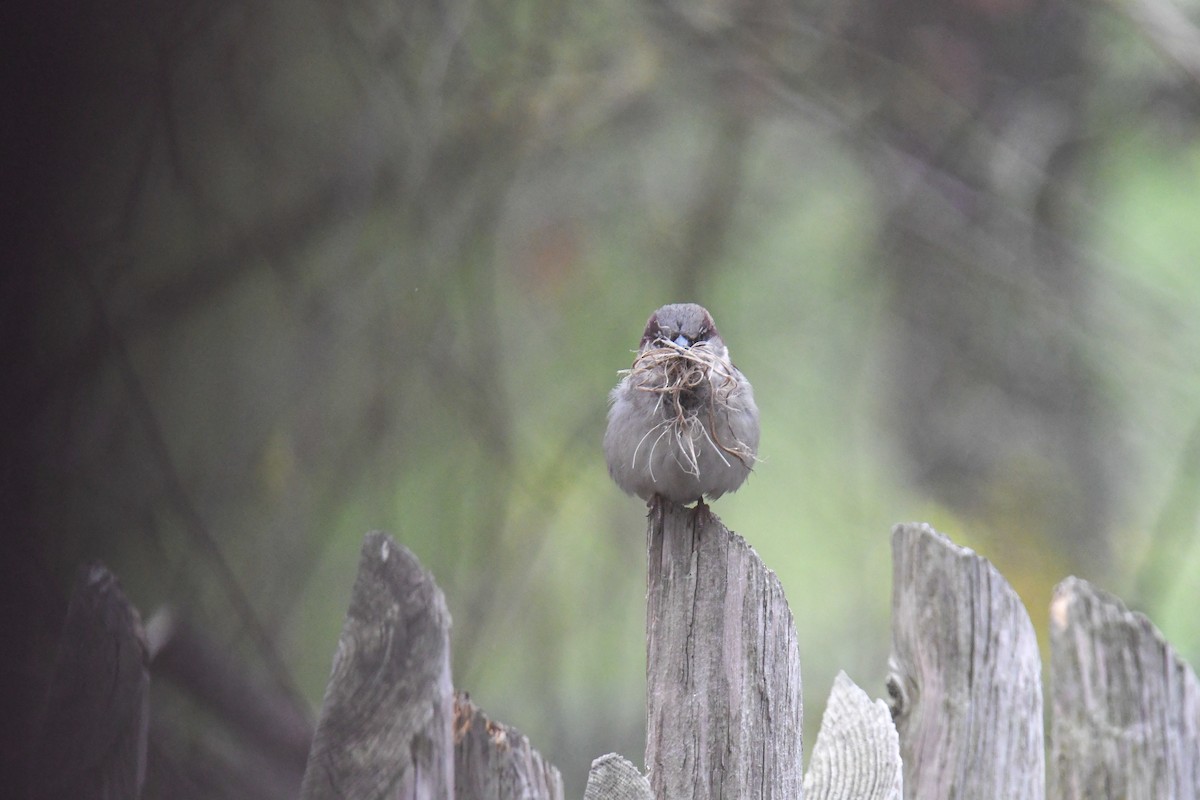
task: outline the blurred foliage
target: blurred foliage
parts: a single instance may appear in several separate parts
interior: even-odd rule
[[[454,681],[493,716],[519,728],[564,772],[576,797],[592,757],[618,750],[637,761],[642,750],[644,568],[642,507],[609,483],[600,453],[606,393],[630,359],[647,314],[664,302],[696,300],[710,307],[762,407],[762,462],[744,489],[714,507],[781,577],[796,617],[804,667],[809,742],[838,668],[881,695],[887,655],[891,524],[923,518],[992,559],[1022,594],[1040,628],[1052,585],[1070,571],[1098,580],[1148,612],[1192,663],[1200,662],[1197,598],[1200,458],[1200,141],[1196,30],[1161,0],[1115,6],[1030,0],[874,4],[866,2],[385,2],[311,0],[278,4],[102,4],[36,10],[20,20],[18,59],[32,79],[19,87],[11,223],[22,241],[2,292],[8,360],[4,501],[10,530],[7,616],[30,643],[18,671],[36,687],[78,562],[103,558],[141,610],[177,606],[260,675],[319,703],[365,530],[387,528],[438,577],[454,618]],[[164,696],[177,728],[203,745],[212,722]]]

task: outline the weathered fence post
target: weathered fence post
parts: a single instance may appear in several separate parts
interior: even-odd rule
[[[1043,707],[1039,655],[1034,629],[1017,595],[992,565],[968,549],[957,546],[927,525],[898,525],[893,532],[893,641],[889,680],[903,760],[905,797],[926,800],[993,798],[1037,800],[1044,797]]]
[[[655,800],[648,781],[632,763],[622,756],[611,753],[593,760],[590,770],[583,800]]]
[[[1200,690],[1196,675],[1143,615],[1129,611],[1119,600],[1076,578],[1069,578],[1058,585],[1051,606],[1052,779],[1056,788],[1056,800],[1119,797],[1128,800],[1168,800],[1200,797]]]
[[[729,532],[703,505],[693,510],[664,503],[650,518],[648,537],[647,659],[647,729],[646,764],[655,799],[674,800],[753,797],[795,800],[802,796],[801,683],[798,649],[792,618],[776,575],[765,567],[742,538]]]
[[[103,566],[95,564],[80,569],[67,614],[32,757],[31,794],[37,799],[123,800],[140,797],[145,773],[149,705],[146,649],[139,614],[123,594],[115,577]]]
[[[451,724],[453,696],[449,659],[449,616],[442,593],[412,553],[379,531],[366,535],[351,600],[338,644],[301,790],[301,797],[315,800],[326,798],[448,800],[454,790]]]
[[[343,626],[303,782],[301,798],[331,798],[429,800],[564,800],[559,772],[531,748],[526,738],[507,726],[489,720],[464,697],[454,697],[449,662],[450,619],[441,590],[413,554],[380,531],[367,534],[345,622]]]
[[[463,800],[564,800],[564,791],[559,771],[534,750],[526,737],[512,728],[489,719],[464,694],[455,697],[454,722],[455,796]]]
[[[836,678],[828,700],[804,784],[807,800],[902,800],[902,769],[897,732],[889,710],[882,700],[872,701],[843,671]]]

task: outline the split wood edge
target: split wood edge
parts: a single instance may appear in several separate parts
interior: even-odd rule
[[[987,561],[922,524],[894,528],[894,620],[890,711],[840,674],[830,695],[808,773],[792,794],[799,772],[799,670],[794,627],[778,582],[746,544],[703,508],[669,510],[651,519],[649,542],[648,655],[651,668],[647,723],[662,734],[647,745],[649,777],[619,755],[595,760],[585,795],[588,800],[672,800],[705,794],[654,790],[653,783],[678,781],[672,748],[682,747],[695,763],[718,752],[703,736],[668,734],[668,726],[692,722],[723,725],[730,748],[702,791],[745,785],[761,797],[899,798],[1043,797],[1047,778],[1056,800],[1117,794],[1132,800],[1200,796],[1200,681],[1151,623],[1113,597],[1074,577],[1059,584],[1051,607],[1052,701],[1050,770],[1042,756],[1040,667],[1027,616],[1009,585]],[[448,617],[441,591],[411,553],[380,532],[368,534],[307,766],[302,797],[563,798],[561,779],[519,733],[486,717],[450,687]],[[106,568],[94,564],[82,570],[71,600],[31,767],[39,796],[136,797],[144,777],[148,710],[147,644],[138,615]],[[704,693],[681,698],[670,683],[708,682]],[[772,738],[774,751],[756,756],[744,748]],[[686,659],[670,648],[680,630],[692,637],[681,645]],[[737,627],[752,629],[742,638],[730,638]],[[739,675],[719,696],[721,681]],[[88,676],[113,677],[101,686]]]

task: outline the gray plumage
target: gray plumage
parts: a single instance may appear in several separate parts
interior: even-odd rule
[[[759,419],[750,384],[729,359],[728,351],[708,311],[697,304],[671,304],[658,309],[648,320],[634,365],[611,392],[604,448],[610,475],[621,489],[649,501],[655,493],[679,505],[706,498],[714,499],[741,486],[755,462],[759,438]]]

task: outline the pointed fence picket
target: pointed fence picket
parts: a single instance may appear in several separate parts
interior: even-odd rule
[[[648,526],[646,772],[618,754],[593,761],[584,800],[706,800],[719,797],[884,800],[1094,799],[1185,800],[1200,798],[1200,687],[1195,674],[1146,618],[1078,578],[1061,582],[1051,605],[1050,746],[1044,744],[1042,671],[1033,627],[1016,594],[992,564],[925,525],[898,525],[893,531],[893,637],[886,702],[872,699],[842,673],[830,693],[807,773],[802,770],[800,651],[790,610],[778,580],[741,537],[728,531],[708,508],[663,506],[653,509]],[[449,615],[440,589],[411,553],[381,532],[368,533],[304,774],[301,798],[410,798],[414,800],[563,800],[562,779],[519,732],[487,717],[453,689],[449,664]],[[102,566],[85,570],[72,602],[33,764],[38,797],[137,797],[144,773],[147,706],[145,660],[162,646],[147,647],[137,613]],[[99,672],[120,679],[102,684],[87,679]],[[292,729],[280,741],[298,739]]]

